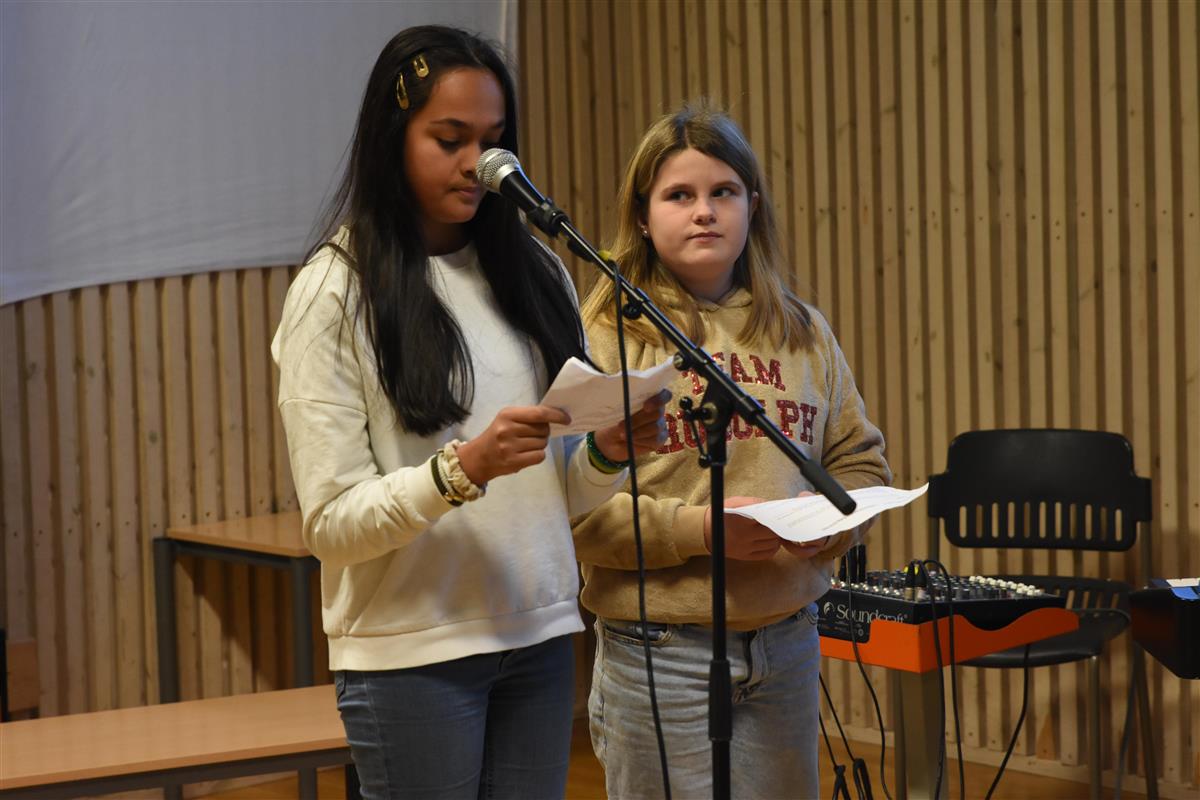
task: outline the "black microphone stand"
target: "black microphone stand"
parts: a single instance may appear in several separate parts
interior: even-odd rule
[[[713,795],[718,800],[730,798],[730,753],[732,705],[731,673],[726,650],[724,483],[727,431],[735,413],[760,430],[798,467],[805,478],[843,514],[852,514],[857,504],[820,464],[813,462],[767,417],[764,409],[717,366],[709,354],[688,339],[643,292],[625,279],[616,265],[603,256],[575,228],[565,213],[547,199],[528,212],[526,216],[550,237],[564,236],[570,251],[600,268],[619,288],[620,295],[627,298],[620,311],[629,319],[645,316],[678,350],[673,362],[680,372],[690,369],[706,380],[706,389],[698,407],[687,397],[679,399],[684,417],[693,427],[699,422],[705,430],[705,446],[700,449],[700,466],[710,468],[712,520],[712,573],[713,642],[709,684],[709,737],[712,744]]]

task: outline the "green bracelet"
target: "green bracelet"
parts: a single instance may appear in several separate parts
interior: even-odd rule
[[[606,457],[596,445],[594,432],[588,432],[586,436],[586,443],[589,459],[594,467],[601,472],[608,474],[615,474],[627,468],[632,463],[629,461],[615,462]]]

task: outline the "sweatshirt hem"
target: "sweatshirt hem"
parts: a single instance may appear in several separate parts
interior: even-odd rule
[[[418,631],[376,636],[329,636],[330,669],[368,671],[408,668],[443,662],[474,655],[531,646],[556,637],[584,630],[575,598],[571,598],[548,606],[499,617],[491,617],[452,623]]]

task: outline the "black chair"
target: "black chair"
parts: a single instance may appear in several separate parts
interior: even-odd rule
[[[1122,435],[1106,432],[1053,429],[976,430],[959,435],[949,445],[946,471],[929,479],[930,552],[938,558],[940,533],[958,547],[1030,548],[1056,550],[1127,551],[1138,541],[1138,525],[1151,520],[1151,481],[1135,475],[1131,445]],[[1088,741],[1091,798],[1101,797],[1100,710],[1100,659],[1106,644],[1129,627],[1129,584],[1119,581],[1067,576],[1014,575],[1006,577],[1067,596],[1067,607],[1080,614],[1079,630],[1038,642],[1029,647],[1028,666],[1039,667],[1086,660],[1088,664]],[[1148,796],[1157,799],[1156,772],[1144,659],[1141,649],[1133,644],[1132,679],[1136,686]],[[1021,669],[1024,663],[1024,646],[965,662],[968,666]],[[1139,579],[1145,584],[1150,562],[1150,536],[1141,536]]]

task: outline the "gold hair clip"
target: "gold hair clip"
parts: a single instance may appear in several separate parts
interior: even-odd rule
[[[398,75],[396,87],[396,96],[399,107],[403,110],[408,110],[410,103],[406,89],[402,73]]]
[[[422,52],[413,59],[413,68],[418,78],[423,79],[429,75],[430,69]]]

